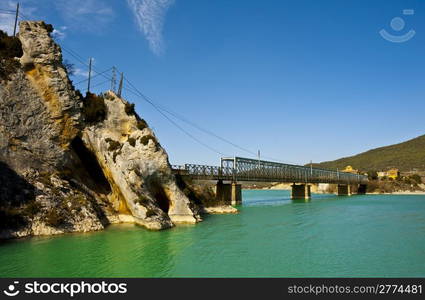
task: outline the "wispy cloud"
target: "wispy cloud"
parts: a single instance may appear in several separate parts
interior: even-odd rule
[[[89,72],[86,70],[80,69],[82,68],[77,68],[74,70],[74,74],[75,76],[79,76],[83,77],[88,78]]]
[[[58,11],[62,16],[68,28],[77,28],[96,33],[102,32],[106,25],[112,21],[115,15],[114,10],[103,1],[97,0],[75,0],[71,1],[67,0],[56,0],[55,5]]]
[[[0,30],[6,31],[9,35],[13,34],[15,18],[16,5],[16,1],[12,1],[2,1],[0,4]],[[21,20],[24,18],[32,18],[34,12],[36,8],[31,6],[25,5],[21,5],[20,9],[20,13],[19,20]]]
[[[162,33],[163,26],[166,13],[168,9],[174,2],[174,0],[127,0],[128,4],[133,12],[140,30],[142,31],[149,44],[149,46],[153,53],[157,55],[161,55],[164,51],[164,43]]]
[[[89,76],[89,72],[87,68],[86,69],[78,68],[78,67],[74,69],[74,76],[80,76],[86,78],[90,77]],[[95,58],[91,58],[93,67],[96,66],[97,60]],[[96,75],[93,72],[92,70],[92,75]]]
[[[57,39],[58,40],[63,40],[66,36],[66,34],[67,26],[62,26],[57,29],[55,28],[52,33],[53,38]]]

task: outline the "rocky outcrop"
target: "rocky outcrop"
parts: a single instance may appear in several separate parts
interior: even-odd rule
[[[221,206],[204,207],[203,210],[204,213],[213,214],[234,214],[238,213],[238,211],[235,207],[228,205],[219,205]]]
[[[46,25],[41,22],[21,22],[19,36],[24,53],[20,60],[22,67],[12,76],[12,80],[2,82],[0,89],[0,147],[1,159],[6,161],[17,171],[22,172],[31,168],[49,170],[53,171],[66,165],[69,161],[69,144],[76,135],[81,118],[81,101],[74,89],[61,62],[62,58],[60,50],[50,37]]]
[[[133,222],[151,229],[164,229],[179,223],[195,223],[200,221],[197,205],[183,193],[172,173],[167,154],[149,127],[134,111],[134,106],[110,92],[97,96],[89,93],[85,98],[75,90],[62,63],[61,48],[50,38],[51,26],[42,22],[21,22],[19,34],[23,55],[15,60],[20,62],[20,67],[6,79],[0,81],[0,178],[3,182],[0,186],[0,238],[82,231],[100,230],[110,223],[121,222]]]
[[[0,212],[1,217],[0,224],[0,239],[5,238],[12,238],[23,237],[33,235],[52,235],[75,231],[82,232],[93,231],[103,229],[106,222],[106,218],[102,217],[103,213],[95,199],[77,189],[69,182],[60,178],[56,175],[41,174],[35,170],[25,172],[21,175],[16,174],[13,170],[7,167],[4,163],[0,163],[0,177],[2,184],[0,188],[2,206]],[[8,206],[4,206],[7,200],[11,201]]]
[[[172,173],[166,152],[161,146],[153,132],[147,125],[134,111],[133,106],[126,101],[117,97],[113,92],[108,92],[104,95],[107,115],[103,121],[87,127],[83,130],[83,141],[96,156],[105,175],[112,188],[112,192],[108,197],[116,210],[133,216],[136,223],[151,229],[160,229],[171,227],[173,223],[195,223],[199,218],[194,212],[193,207],[186,195],[180,190]]]

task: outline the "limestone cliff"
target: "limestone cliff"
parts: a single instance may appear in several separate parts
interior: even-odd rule
[[[69,162],[69,144],[79,131],[77,127],[81,122],[81,99],[74,90],[65,70],[62,64],[62,57],[60,49],[49,36],[46,25],[40,22],[22,22],[20,26],[19,40],[22,44],[23,55],[20,59],[21,67],[12,75],[11,80],[3,80],[0,86],[0,135],[0,150],[2,161],[6,160],[11,167],[19,172],[32,168],[49,171],[61,168]]]
[[[12,60],[19,64],[15,71],[0,80],[0,238],[68,232],[98,230],[110,223],[121,222],[133,222],[151,229],[162,229],[170,227],[177,223],[195,223],[200,220],[196,206],[180,189],[172,172],[166,153],[150,128],[134,111],[134,106],[110,92],[97,96],[89,93],[85,98],[75,90],[62,63],[61,48],[50,38],[51,26],[41,22],[31,22],[25,21],[20,23],[19,37],[23,55]]]
[[[113,92],[108,92],[104,95],[107,114],[106,118],[101,122],[85,128],[82,135],[84,143],[92,153],[94,153],[106,177],[112,188],[112,192],[108,197],[116,210],[125,213],[130,213],[134,218],[135,222],[153,229],[160,229],[172,226],[172,222],[177,223],[194,223],[198,220],[191,207],[193,207],[189,200],[178,187],[174,176],[171,172],[167,154],[160,144],[152,131],[143,120],[139,118],[129,103],[119,98]]]

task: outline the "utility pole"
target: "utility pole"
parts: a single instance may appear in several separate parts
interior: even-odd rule
[[[89,69],[88,78],[88,82],[87,93],[91,92],[90,91],[91,77],[92,62],[92,58],[90,58],[89,61]]]
[[[120,83],[119,81],[119,86],[117,94],[118,97],[121,98],[122,91],[123,85],[123,72],[121,72]]]
[[[311,175],[313,175],[313,171],[312,160],[310,162],[310,167]]]
[[[116,69],[114,66],[112,69],[112,76],[111,85],[111,89],[115,94],[116,88]]]
[[[15,18],[14,29],[13,36],[16,36],[16,31],[18,18],[19,12],[19,2],[17,3],[16,14]]]

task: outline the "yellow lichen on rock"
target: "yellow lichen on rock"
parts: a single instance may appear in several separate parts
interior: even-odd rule
[[[44,100],[47,107],[50,112],[52,119],[60,133],[60,144],[64,149],[68,147],[71,140],[78,133],[78,129],[74,125],[74,121],[70,117],[68,113],[64,112],[63,104],[54,88],[51,84],[52,79],[54,75],[48,70],[50,68],[36,63],[33,68],[26,71],[27,78],[30,80],[35,90],[39,93],[40,97]]]

